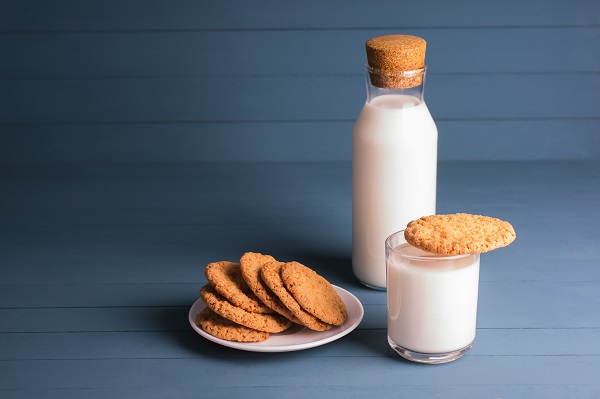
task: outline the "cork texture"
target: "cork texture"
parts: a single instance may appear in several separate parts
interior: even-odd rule
[[[420,37],[408,35],[388,35],[372,38],[366,42],[366,50],[371,84],[377,87],[393,89],[404,89],[419,86],[423,81],[425,63],[426,45],[426,41]]]

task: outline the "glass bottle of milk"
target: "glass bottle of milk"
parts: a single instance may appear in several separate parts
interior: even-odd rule
[[[366,68],[367,99],[353,129],[352,176],[352,261],[354,274],[364,285],[377,289],[386,289],[385,239],[390,235],[405,228],[408,222],[436,212],[437,128],[425,103],[423,94],[426,73],[425,58],[426,41],[421,38],[405,35],[392,35],[373,38],[366,42],[368,63]]]

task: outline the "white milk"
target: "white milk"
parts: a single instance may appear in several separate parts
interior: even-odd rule
[[[387,289],[388,317],[388,338],[400,347],[415,352],[431,354],[452,352],[467,347],[475,340],[479,274],[479,254],[448,257],[438,257],[402,243],[389,253]],[[399,255],[396,250],[417,258],[425,256],[424,261]]]
[[[422,216],[435,214],[436,196],[437,129],[425,103],[412,96],[397,94],[386,94],[374,98],[365,104],[358,118],[353,131],[353,161],[352,261],[354,274],[362,283],[375,288],[386,288],[385,248],[384,242],[389,235],[405,228],[408,222]]]

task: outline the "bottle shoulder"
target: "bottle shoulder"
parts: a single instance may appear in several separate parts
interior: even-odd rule
[[[366,101],[358,117],[354,126],[354,134],[365,134],[370,136],[378,134],[382,135],[404,133],[408,134],[412,131],[419,132],[423,135],[425,131],[437,135],[437,128],[433,118],[424,102],[404,108],[388,108],[376,106]]]

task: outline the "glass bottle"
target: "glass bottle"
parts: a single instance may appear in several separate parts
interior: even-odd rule
[[[425,103],[423,94],[426,74],[425,57],[426,41],[419,37],[404,35],[391,35],[373,38],[366,43],[368,63],[365,68],[366,72],[367,100],[353,128],[352,175],[352,261],[354,274],[365,286],[378,289],[386,289],[385,239],[390,235],[405,228],[408,222],[423,216],[436,213],[437,128]]]

